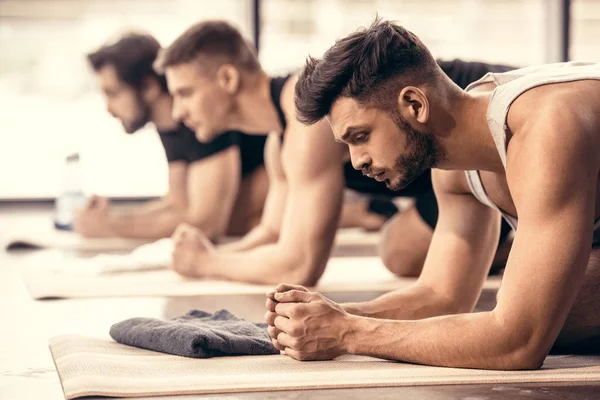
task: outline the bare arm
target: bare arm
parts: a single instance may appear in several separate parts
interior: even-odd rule
[[[155,208],[151,211],[147,208],[124,213],[111,213],[109,217],[110,226],[117,236],[143,238],[158,238],[170,236],[179,224],[186,223],[199,228],[210,238],[214,238],[225,233],[237,194],[240,181],[240,163],[239,148],[231,147],[223,151],[204,159],[195,162],[187,166],[177,162],[169,166],[169,193],[164,203],[163,207]]]
[[[118,211],[122,214],[127,215],[135,214],[137,216],[141,216],[152,215],[163,211],[171,207],[171,203],[170,194],[168,194],[161,198],[153,200],[148,201],[138,206],[124,209]]]
[[[281,136],[272,133],[268,138],[265,145],[265,165],[269,181],[269,191],[266,199],[263,213],[260,224],[238,241],[217,247],[220,252],[232,252],[245,251],[268,244],[276,243],[278,239],[285,207],[287,190],[287,184],[281,163]]]
[[[281,230],[277,243],[258,247],[249,251],[233,253],[214,252],[199,261],[199,266],[202,270],[201,274],[226,279],[258,283],[276,283],[282,281],[311,285],[315,284],[325,268],[336,231],[342,200],[344,184],[341,161],[343,148],[334,142],[329,125],[325,121],[309,127],[302,126],[294,120],[286,137],[285,148],[282,155],[285,173],[288,178],[287,197]]]
[[[500,216],[497,212],[482,204],[470,194],[463,172],[434,170],[432,175],[439,208],[439,218],[424,266],[423,271],[415,285],[394,291],[368,302],[347,304],[343,307],[352,314],[378,318],[411,320],[462,312],[469,312],[474,308],[489,270],[499,235]]]

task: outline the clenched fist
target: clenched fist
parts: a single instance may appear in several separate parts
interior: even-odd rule
[[[214,250],[214,246],[205,234],[200,230],[188,224],[182,224],[177,227],[172,237],[174,246],[171,268],[181,275],[189,277],[207,277],[206,263]]]
[[[330,360],[347,353],[347,343],[352,335],[352,316],[339,305],[318,293],[309,291],[304,286],[281,284],[274,291],[267,293],[265,321],[268,325],[268,332],[275,347],[283,351],[289,356],[298,360]]]

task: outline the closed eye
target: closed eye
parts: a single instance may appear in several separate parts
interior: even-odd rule
[[[368,140],[368,133],[361,133],[355,136],[353,141],[358,144],[362,143],[366,143]]]
[[[186,98],[191,96],[193,92],[194,91],[190,88],[186,88],[184,89],[180,89],[176,91],[176,95],[180,97],[181,98]]]
[[[104,92],[105,96],[109,98],[113,98],[117,96],[118,95],[118,91],[113,89],[105,89]]]

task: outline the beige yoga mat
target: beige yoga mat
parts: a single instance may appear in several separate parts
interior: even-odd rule
[[[370,245],[374,246],[378,245],[381,237],[380,231],[374,232],[368,232],[363,229],[359,228],[346,228],[342,229],[339,229],[336,234],[335,241],[336,246],[350,246],[354,245],[361,246],[366,246]]]
[[[89,275],[86,270],[87,265],[80,260],[71,260],[55,253],[44,257],[38,257],[24,272],[25,282],[32,296],[37,299],[52,297],[116,297],[139,296],[174,296],[248,294],[263,293],[272,289],[273,285],[258,285],[227,281],[192,279],[185,278],[166,268],[140,271],[98,274],[94,271]],[[388,290],[412,283],[411,279],[398,279],[385,268],[378,257],[331,258],[317,288],[324,291]]]
[[[375,256],[379,256],[379,246],[381,236],[379,232],[368,232],[361,229],[352,228],[338,229],[331,255],[335,257],[347,257],[358,256],[362,257]]]
[[[48,248],[65,250],[86,251],[90,252],[123,251],[132,250],[138,246],[151,240],[146,240],[119,238],[93,239],[84,238],[74,232],[55,230],[51,223],[46,223],[19,229],[9,235],[3,235],[2,240],[4,247],[8,250],[20,248]],[[351,246],[372,247],[378,245],[380,236],[379,232],[367,232],[361,229],[342,229],[337,233],[335,242],[337,247],[347,247]],[[224,242],[232,241],[240,238],[225,238]]]
[[[90,239],[84,238],[74,232],[55,230],[51,223],[46,224],[21,228],[7,236],[3,240],[4,246],[7,250],[11,250],[19,248],[48,248],[66,250],[94,252],[119,251],[125,251],[133,249],[148,241],[122,238]]]
[[[166,268],[131,272],[87,274],[82,263],[79,271],[77,265],[68,265],[75,262],[55,253],[44,257],[39,256],[31,259],[32,264],[25,268],[24,277],[26,285],[32,297],[36,299],[51,298],[116,297],[221,295],[242,294],[263,294],[275,285],[258,285],[228,281],[192,279],[185,278]],[[388,291],[413,284],[415,280],[407,278],[398,278],[386,269],[379,257],[342,257],[330,259],[326,269],[315,290],[331,293],[348,292]],[[501,277],[491,277],[486,281],[485,288],[499,289]]]
[[[532,371],[496,371],[431,367],[387,361],[368,357],[344,356],[332,361],[310,362],[300,362],[283,355],[273,356],[250,356],[197,359],[174,356],[122,345],[110,340],[91,338],[75,335],[65,335],[50,339],[50,348],[66,399],[73,399],[84,396],[100,396],[123,397],[273,391],[313,389],[354,388],[462,384],[588,382],[600,380],[600,356],[549,356],[540,370]]]

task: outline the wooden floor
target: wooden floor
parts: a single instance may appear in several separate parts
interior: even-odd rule
[[[47,345],[49,338],[61,334],[76,333],[106,336],[111,324],[127,318],[139,316],[167,318],[183,314],[193,308],[209,311],[225,308],[244,318],[255,321],[261,321],[264,314],[264,295],[210,296],[174,298],[154,298],[88,299],[33,301],[28,295],[21,276],[21,270],[30,258],[32,250],[7,253],[3,249],[0,253],[0,329],[1,333],[0,350],[0,400],[56,400],[64,398]],[[600,382],[591,384],[551,385],[521,384],[512,385],[471,385],[407,387],[399,388],[322,390],[195,396],[182,396],[181,399],[324,399],[329,398],[352,399],[473,399],[600,399]],[[32,221],[50,217],[51,206],[37,205],[16,205],[8,206],[0,204],[0,235],[28,220]],[[336,301],[358,301],[376,297],[382,293],[359,293],[328,296]],[[480,300],[479,309],[490,309],[494,304],[494,292],[485,292]]]

